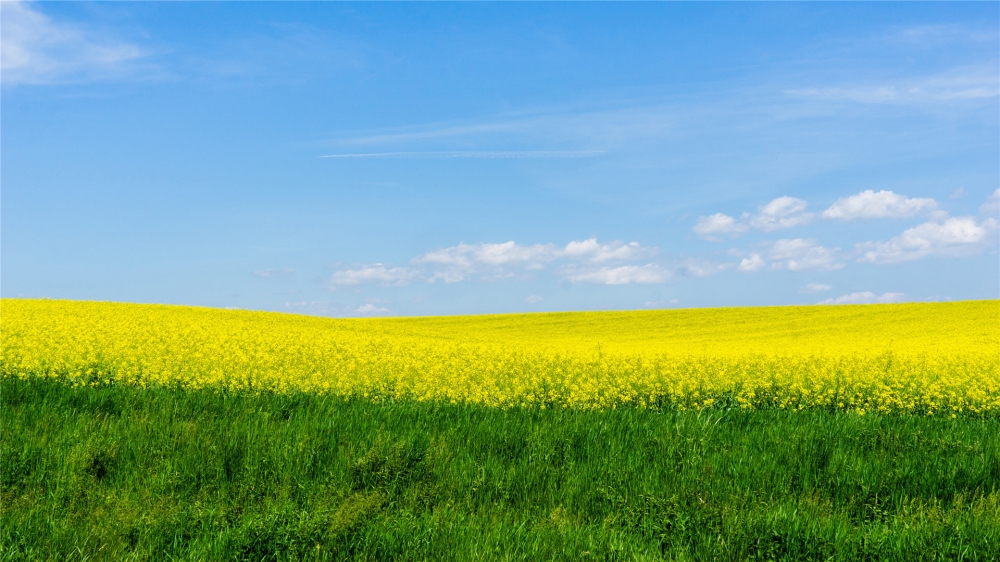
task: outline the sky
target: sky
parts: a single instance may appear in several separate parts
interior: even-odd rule
[[[331,316],[438,315],[556,311],[1000,299],[1000,3],[978,3],[56,3],[4,1],[0,6],[0,288],[2,297],[78,299],[225,307]]]

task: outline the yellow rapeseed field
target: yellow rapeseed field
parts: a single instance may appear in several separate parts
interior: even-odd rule
[[[2,377],[56,377],[75,385],[111,381],[139,384],[331,393],[376,399],[410,399],[477,403],[495,406],[537,405],[595,409],[661,405],[690,409],[723,403],[748,408],[773,407],[787,408],[832,407],[850,411],[937,414],[1000,412],[1000,301],[875,305],[742,308],[364,319],[333,319],[274,313],[173,306],[98,302],[4,299],[0,303]]]

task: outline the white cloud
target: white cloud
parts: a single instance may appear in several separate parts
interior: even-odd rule
[[[812,218],[812,213],[805,213],[806,201],[797,198],[785,196],[775,199],[759,209],[758,214],[749,217],[749,223],[753,228],[769,232],[775,230],[789,228],[808,223]]]
[[[526,302],[530,304],[534,304],[544,301],[543,297],[535,295],[531,295],[525,299],[525,303]]]
[[[886,242],[870,242],[858,244],[857,248],[865,253],[857,261],[865,263],[885,264],[909,261],[932,255],[943,255],[954,256],[969,255],[979,252],[987,245],[995,241],[998,223],[991,216],[978,225],[973,217],[956,217],[938,221],[928,221],[907,230]]]
[[[708,260],[692,259],[688,259],[681,264],[686,273],[695,277],[706,277],[720,272],[733,266],[733,263],[714,263]]]
[[[5,86],[24,84],[47,84],[85,80],[100,80],[120,78],[137,70],[136,63],[147,54],[135,45],[102,36],[78,26],[57,22],[24,2],[2,1],[0,5],[0,72]]]
[[[471,274],[486,268],[492,269],[496,272],[505,266],[516,265],[525,265],[530,269],[537,269],[545,262],[555,259],[560,249],[552,244],[519,245],[512,241],[503,243],[495,244],[491,243],[469,244],[461,243],[455,246],[434,250],[418,256],[411,261],[415,264],[429,264],[440,268],[428,279],[432,281],[440,279],[448,283],[461,281]]]
[[[632,265],[613,268],[606,267],[595,270],[580,272],[573,270],[563,272],[564,277],[572,283],[584,283],[610,285],[641,284],[650,284],[663,283],[669,280],[672,276],[671,272],[655,264],[648,264],[643,266]]]
[[[561,248],[553,244],[519,245],[512,241],[498,244],[485,243],[473,244],[461,243],[455,246],[434,250],[418,256],[411,261],[415,264],[427,264],[438,267],[428,280],[442,280],[448,283],[461,281],[474,274],[489,274],[496,279],[510,276],[509,267],[520,267],[528,271],[542,269],[546,263],[556,260],[566,260],[571,262],[596,264],[637,259],[655,254],[657,249],[642,246],[636,242],[626,243],[617,241],[601,244],[594,238],[580,241],[573,241]]]
[[[811,283],[806,285],[800,289],[799,293],[812,293],[829,291],[833,288],[831,285],[816,283]]]
[[[503,265],[511,263],[516,263],[545,260],[550,259],[554,248],[552,245],[545,245],[537,244],[529,246],[519,246],[513,241],[500,244],[480,244],[474,247],[465,246],[472,249],[471,256],[478,262],[491,265]]]
[[[906,298],[905,293],[886,292],[881,295],[877,295],[868,291],[863,292],[856,292],[839,297],[827,299],[816,304],[863,304],[886,303],[892,303],[903,302]]]
[[[734,217],[721,213],[717,213],[712,215],[699,217],[693,231],[700,237],[708,239],[717,239],[715,235],[741,233],[748,230],[748,225],[736,221]]]
[[[923,211],[931,210],[937,206],[937,202],[930,198],[909,198],[884,189],[877,192],[866,190],[856,195],[839,199],[821,214],[822,218],[844,220],[882,218],[900,218],[909,217]]]
[[[698,236],[705,239],[719,241],[718,234],[739,234],[752,229],[768,232],[806,224],[812,220],[814,214],[805,212],[806,202],[800,199],[788,196],[782,196],[759,208],[757,214],[743,213],[739,219],[720,213],[700,217],[693,229]]]
[[[258,277],[266,278],[285,277],[290,276],[294,274],[294,270],[286,268],[282,269],[272,268],[260,269],[254,271],[253,274]]]
[[[759,254],[753,253],[750,257],[742,259],[739,265],[737,266],[737,270],[745,273],[756,272],[765,266],[765,262]]]
[[[838,263],[837,258],[841,248],[828,248],[818,245],[815,239],[784,239],[774,242],[769,249],[768,256],[772,263],[773,268],[786,268],[793,271],[808,270],[834,270],[843,267],[843,263]]]
[[[425,263],[469,267],[475,262],[496,265],[500,265],[508,263],[550,259],[556,250],[555,246],[551,244],[543,245],[537,244],[529,246],[517,245],[513,240],[505,243],[495,244],[476,244],[472,245],[463,243],[450,247],[431,251],[413,259],[414,263]]]
[[[807,204],[805,200],[783,195],[758,208],[757,214],[743,213],[739,219],[720,213],[700,217],[692,230],[700,237],[709,240],[720,241],[719,235],[726,234],[737,235],[752,229],[767,232],[804,225],[812,221],[817,215],[806,211]],[[910,198],[885,190],[865,190],[855,195],[838,199],[834,204],[817,216],[821,218],[847,220],[877,218],[898,218],[909,217],[921,212],[930,211],[937,207],[937,202],[930,198]]]
[[[979,209],[981,214],[991,217],[996,217],[1000,212],[1000,189],[996,189],[991,196],[987,198],[986,202],[981,205]]]
[[[387,314],[392,312],[388,309],[378,305],[385,302],[378,299],[368,299],[367,303],[355,308],[324,301],[302,301],[294,302],[290,301],[285,303],[285,309],[293,313],[321,316],[332,316],[337,317],[380,314]]]
[[[341,286],[352,286],[366,284],[376,284],[394,286],[400,286],[405,285],[419,276],[419,272],[414,269],[397,267],[393,268],[387,268],[379,263],[363,266],[357,269],[336,271],[329,279],[329,286],[333,288]]]
[[[626,244],[620,241],[615,241],[600,245],[594,237],[583,241],[573,241],[567,244],[559,255],[563,257],[574,259],[580,259],[595,263],[624,260],[635,259],[655,254],[655,249],[641,247],[636,241]]]

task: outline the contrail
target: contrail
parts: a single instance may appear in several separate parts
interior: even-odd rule
[[[606,155],[608,151],[594,150],[579,150],[577,151],[449,151],[427,152],[390,152],[368,153],[350,153],[323,155],[319,158],[491,158],[495,159],[512,158],[586,158]]]

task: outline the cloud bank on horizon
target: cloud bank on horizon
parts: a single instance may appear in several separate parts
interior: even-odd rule
[[[596,238],[570,242],[561,247],[552,243],[523,245],[514,242],[465,244],[432,250],[411,259],[410,266],[388,268],[380,263],[338,270],[328,280],[331,289],[368,284],[398,287],[412,282],[451,283],[473,280],[515,280],[537,275],[548,269],[559,279],[573,283],[613,285],[668,283],[678,275],[708,276],[730,269],[744,273],[755,273],[763,269],[799,271],[813,270],[830,271],[843,268],[849,262],[885,265],[937,256],[959,257],[977,255],[995,248],[1000,224],[995,216],[1000,188],[981,205],[981,216],[950,217],[932,198],[911,198],[885,190],[876,193],[870,190],[838,199],[822,213],[806,213],[806,201],[784,195],[760,207],[756,214],[745,213],[738,219],[720,213],[699,217],[692,231],[701,237],[719,243],[721,234],[738,235],[755,229],[765,233],[807,224],[816,218],[840,220],[909,218],[922,213],[930,215],[930,219],[906,230],[886,241],[858,241],[851,250],[820,245],[814,238],[785,238],[757,243],[758,251],[731,247],[729,256],[748,255],[737,261],[714,263],[708,260],[667,260],[662,263],[641,263],[660,253],[660,248],[641,246],[637,241],[599,243]],[[845,299],[827,299],[821,303],[861,302],[854,296],[871,293],[859,292]],[[828,285],[810,284],[812,291],[830,289]],[[898,300],[903,293],[885,293]]]
[[[843,5],[505,4],[496,5],[102,4],[0,2],[0,98],[3,114],[2,296],[163,302],[337,315],[454,314],[650,307],[889,303],[913,300],[1000,298],[1000,5]]]

